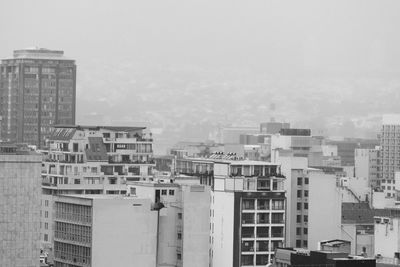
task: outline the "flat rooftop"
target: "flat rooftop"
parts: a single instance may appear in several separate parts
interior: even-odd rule
[[[55,125],[52,127],[57,128],[65,128],[81,130],[86,129],[93,130],[108,129],[106,130],[119,131],[128,132],[133,131],[142,130],[146,129],[146,127],[138,126],[97,126],[91,125],[93,126],[87,125]]]

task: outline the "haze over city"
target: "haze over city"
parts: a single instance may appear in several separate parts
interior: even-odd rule
[[[205,140],[221,125],[255,125],[260,121],[268,121],[271,117],[292,122],[299,126],[323,129],[326,134],[344,136],[376,137],[376,129],[383,113],[399,112],[400,82],[400,37],[398,33],[400,3],[396,1],[304,1],[293,2],[275,1],[41,1],[22,1],[0,2],[0,27],[4,41],[0,43],[0,57],[11,58],[13,49],[36,46],[64,50],[67,57],[74,58],[78,62],[77,89],[77,123],[88,124],[99,121],[106,124],[140,123],[153,129],[160,142],[170,145],[183,137],[188,140]],[[271,114],[271,104],[275,105],[275,113]]]

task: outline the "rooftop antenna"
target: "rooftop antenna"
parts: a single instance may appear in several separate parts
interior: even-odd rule
[[[270,120],[271,122],[275,122],[275,118],[274,116],[276,108],[276,107],[275,103],[271,103],[270,106],[270,113],[271,115]]]

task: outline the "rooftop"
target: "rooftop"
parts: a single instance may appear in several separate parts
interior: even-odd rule
[[[40,59],[59,60],[70,60],[64,56],[64,51],[60,50],[53,50],[45,48],[33,47],[27,47],[29,48],[14,50],[13,54],[13,58],[16,59]]]
[[[137,127],[131,126],[97,126],[79,125],[54,125],[54,128],[64,128],[80,130],[88,129],[89,130],[97,130],[104,129],[114,131],[124,132],[128,132],[142,130],[146,129],[146,127],[136,126]]]

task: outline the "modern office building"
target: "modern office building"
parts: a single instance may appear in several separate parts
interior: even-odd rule
[[[22,150],[13,145],[0,144],[0,266],[5,267],[23,266],[32,267],[39,267],[40,243],[40,207],[41,185],[40,171],[41,171],[41,155],[26,150]]]
[[[156,266],[157,236],[157,211],[152,208],[152,200],[132,197],[109,195],[65,195],[56,197],[54,204],[55,208],[54,227],[54,267],[98,267],[121,266],[135,266],[152,267]]]
[[[400,114],[389,114],[383,116],[381,132],[380,137],[380,148],[381,148],[379,160],[380,160],[379,165],[380,170],[378,182],[380,186],[385,186],[384,192],[385,192],[387,196],[394,197],[394,193],[387,189],[390,187],[394,186],[395,172],[400,171]]]
[[[138,181],[152,175],[152,170],[155,165],[153,158],[152,139],[144,131],[144,127],[85,126],[68,126],[56,126],[50,136],[48,142],[49,150],[43,163],[42,172],[42,239],[44,246],[51,246],[53,234],[53,201],[55,196],[62,194],[116,194],[123,195],[127,194],[126,183],[130,181]]]
[[[267,162],[243,160],[234,157],[222,159],[226,155],[219,155],[220,159],[214,156],[214,182],[211,194],[211,217],[210,258],[211,266],[264,266],[269,263],[276,248],[283,246],[285,235],[285,214],[286,200],[284,188],[284,177],[280,174],[280,165]]]
[[[76,88],[76,68],[75,61],[64,57],[64,51],[52,50],[41,48],[29,48],[21,50],[15,50],[13,58],[2,60],[0,66],[0,116],[2,117],[1,132],[1,139],[5,141],[23,143],[44,147],[46,138],[50,135],[52,125],[57,124],[75,124]]]

